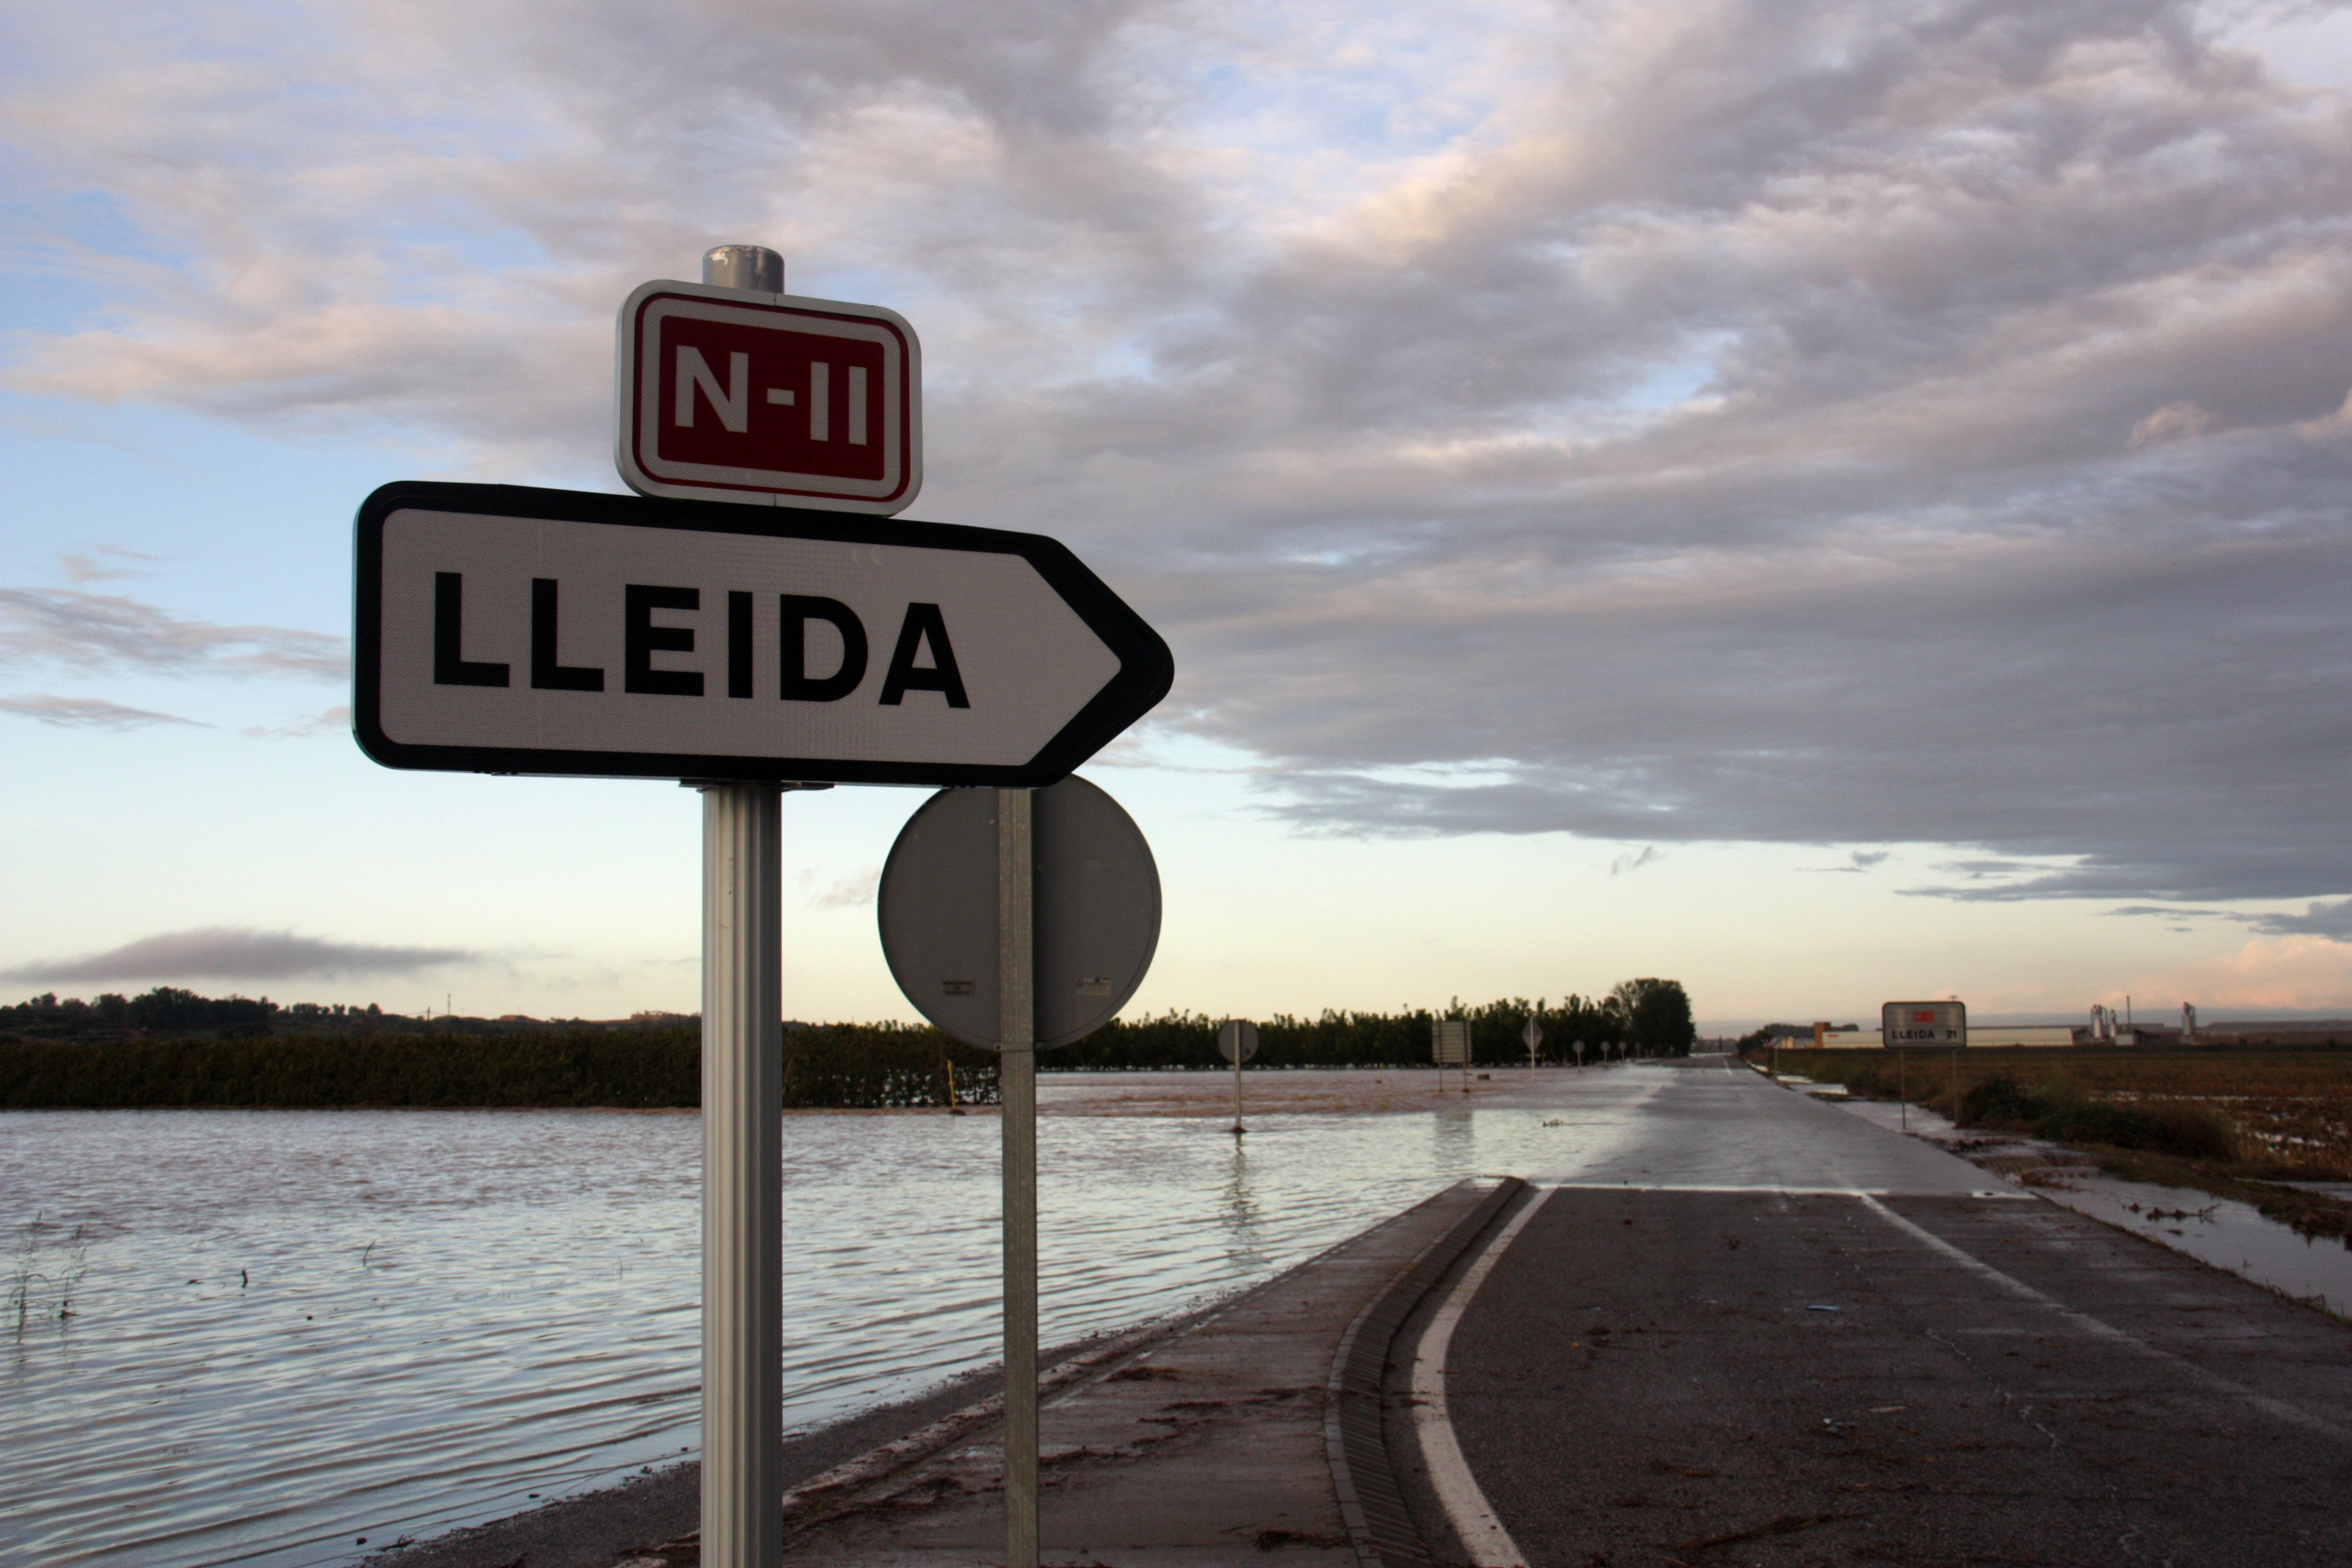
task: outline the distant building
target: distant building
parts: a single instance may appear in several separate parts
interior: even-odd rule
[[[2076,1030],[2066,1026],[1989,1026],[1971,1025],[1969,1030],[1969,1047],[2063,1047],[2077,1043]]]

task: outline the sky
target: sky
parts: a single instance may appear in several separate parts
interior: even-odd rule
[[[1602,991],[1633,974],[1682,979],[1705,1026],[1864,1016],[1886,999],[1959,995],[1982,1017],[2074,1016],[2131,995],[2139,1015],[2352,1011],[2352,17],[2337,5],[2077,0],[1289,3],[495,0],[151,5],[14,7],[0,48],[0,996],[150,987],[581,1017],[696,1005],[699,811],[675,784],[388,773],[358,753],[347,727],[352,511],[392,479],[495,480],[619,492],[610,458],[612,320],[626,293],[732,241],[781,250],[792,292],[889,305],[922,335],[927,479],[908,517],[1055,535],[1163,632],[1178,668],[1170,699],[1082,771],[1127,805],[1154,846],[1167,900],[1159,959],[1132,1007],[1258,1016]],[[877,872],[920,791],[846,787],[786,800],[785,1012],[803,1018],[904,1017],[873,928]]]

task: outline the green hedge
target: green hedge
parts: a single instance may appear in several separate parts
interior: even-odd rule
[[[1269,1068],[1430,1067],[1433,1013],[1423,1010],[1384,1014],[1326,1011],[1313,1020],[1281,1015],[1259,1022],[1260,1048],[1253,1065]],[[1525,1063],[1528,1054],[1520,1034],[1531,1015],[1544,1029],[1541,1058],[1554,1062],[1573,1060],[1573,1041],[1582,1038],[1597,1049],[1608,1042],[1626,1043],[1629,1032],[1622,1016],[1573,996],[1557,1006],[1517,997],[1473,1006],[1453,1005],[1442,1016],[1473,1022],[1473,1061],[1481,1064]],[[1043,1054],[1040,1061],[1047,1069],[1097,1068],[1209,1068],[1223,1065],[1214,1047],[1220,1019],[1203,1015],[1176,1012],[1132,1020],[1115,1020],[1082,1041]]]

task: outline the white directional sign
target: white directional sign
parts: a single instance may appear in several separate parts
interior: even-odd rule
[[[362,749],[386,766],[483,772],[824,782],[1040,786],[1059,779],[1159,701],[1173,676],[1166,645],[1061,544],[1041,536],[812,512],[502,487],[398,483],[371,495],[358,515],[354,726]]]
[[[1966,1047],[1968,1040],[1966,1005],[1958,1001],[1888,1002],[1882,1008],[1882,1044],[1888,1048],[1926,1046],[1945,1047]]]
[[[655,281],[637,288],[621,310],[616,347],[616,463],[624,480],[641,493],[893,515],[911,502],[921,483],[920,353],[914,330],[901,316],[882,307],[672,281]]]

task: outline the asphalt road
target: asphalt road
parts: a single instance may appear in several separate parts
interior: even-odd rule
[[[1532,1568],[1633,1564],[2352,1564],[2352,1326],[2008,1187],[1961,1160],[1706,1058],[1595,1074],[1564,1099],[1558,1167],[1524,1174],[1555,1189],[1496,1260],[1454,1334],[1444,1373],[1445,1406],[1472,1476]]]

